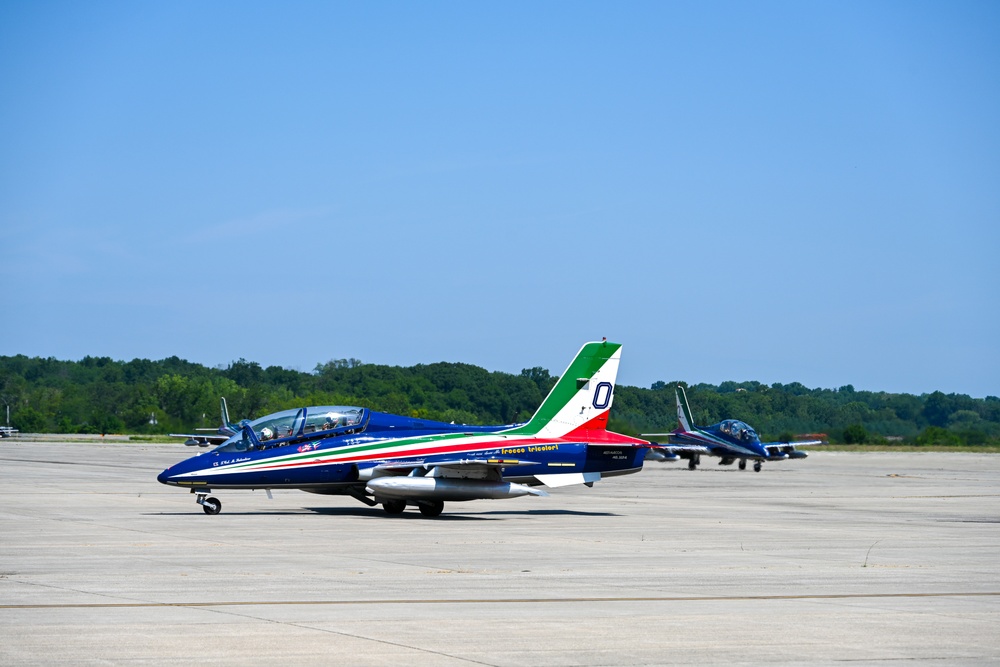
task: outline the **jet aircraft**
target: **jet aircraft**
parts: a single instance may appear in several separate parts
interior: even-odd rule
[[[809,456],[806,452],[797,450],[796,446],[825,444],[824,440],[814,440],[791,442],[774,442],[762,443],[753,428],[740,420],[725,420],[707,427],[695,427],[683,386],[678,386],[675,390],[679,427],[671,433],[639,434],[649,438],[667,437],[670,444],[651,450],[650,459],[666,460],[688,459],[688,468],[694,470],[699,465],[701,454],[720,457],[719,465],[729,465],[738,460],[740,469],[745,470],[748,460],[754,460],[754,471],[759,472],[763,462],[791,459],[800,459]]]
[[[211,433],[183,434],[170,433],[168,437],[173,437],[186,438],[185,445],[192,446],[196,445],[206,447],[212,444],[221,444],[240,431],[241,426],[231,423],[225,398],[220,398],[221,424],[218,429],[202,428],[194,429],[202,432],[215,431]]]
[[[190,489],[206,514],[219,514],[221,502],[208,494],[221,489],[264,489],[270,497],[272,489],[292,488],[318,494],[350,496],[371,507],[380,504],[388,514],[401,514],[408,505],[431,517],[441,514],[445,502],[549,495],[536,486],[558,487],[576,484],[590,485],[603,478],[640,471],[650,442],[606,430],[620,358],[621,345],[605,341],[586,343],[528,422],[503,426],[474,426],[450,424],[372,411],[359,406],[317,406],[288,410],[241,423],[241,428],[221,445],[164,470],[157,478],[161,483]]]

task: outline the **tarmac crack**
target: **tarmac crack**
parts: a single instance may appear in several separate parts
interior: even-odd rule
[[[419,652],[463,662],[490,667],[497,667],[496,665],[435,650],[352,633],[328,629],[299,623],[284,621],[226,610],[209,608],[205,611],[228,616],[247,619],[267,623],[313,631],[340,637],[355,639]]]
[[[9,609],[131,608],[197,608],[263,606],[346,606],[379,605],[514,604],[591,603],[603,603],[626,602],[631,603],[674,602],[712,602],[822,600],[903,599],[957,597],[1000,597],[1000,591],[981,592],[812,594],[721,596],[621,596],[587,597],[519,598],[418,598],[345,600],[302,600],[171,602],[70,603],[36,604],[0,604],[0,610]],[[22,582],[33,585],[94,595],[102,594],[31,582]]]

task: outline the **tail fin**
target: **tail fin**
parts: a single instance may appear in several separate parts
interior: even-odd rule
[[[229,432],[230,435],[234,434],[239,431],[239,427],[231,422],[228,410],[226,399],[220,396],[221,425],[219,429],[220,432]]]
[[[685,431],[691,431],[694,422],[690,411],[684,388],[680,385],[675,389],[675,393],[677,404],[677,411],[680,428]]]
[[[543,437],[560,437],[577,430],[606,430],[608,414],[612,404],[615,384],[619,365],[621,344],[605,342],[591,342],[584,345],[530,420],[525,424],[504,433],[515,435],[535,435]]]

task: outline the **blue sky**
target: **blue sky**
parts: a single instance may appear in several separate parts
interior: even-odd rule
[[[785,2],[87,3],[0,3],[0,353],[78,359],[86,355],[156,359],[174,355],[215,367],[239,358],[304,370],[335,357],[402,365],[452,360],[510,372],[538,365],[560,374],[582,342],[605,337],[625,344],[619,382],[646,387],[656,380],[800,382],[808,386],[1000,396],[1000,4],[993,2]]]

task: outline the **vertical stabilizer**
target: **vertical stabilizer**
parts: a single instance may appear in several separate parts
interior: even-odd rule
[[[621,344],[604,341],[588,343],[584,345],[528,423],[504,433],[515,435],[536,435],[542,437],[561,437],[576,430],[606,429],[608,413],[611,407],[620,358]]]
[[[679,385],[675,390],[675,394],[677,403],[677,411],[680,428],[685,431],[689,431],[693,430],[693,421],[686,396],[685,389]]]
[[[231,435],[236,433],[239,429],[239,427],[231,423],[226,400],[224,397],[220,397],[221,425],[219,429],[220,432],[227,432]]]

